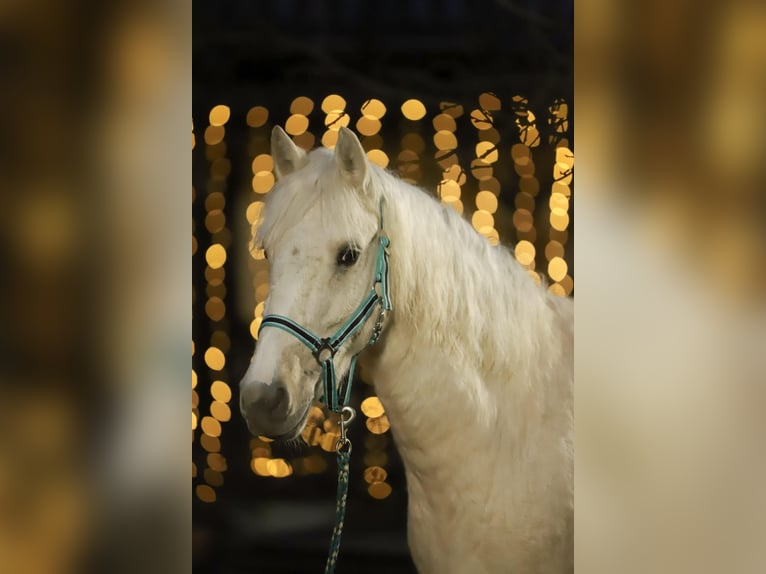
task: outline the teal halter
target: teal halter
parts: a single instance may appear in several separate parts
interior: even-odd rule
[[[278,328],[292,335],[310,349],[315,359],[321,367],[323,390],[323,401],[332,412],[340,413],[349,402],[358,353],[352,356],[348,379],[339,390],[334,363],[334,357],[343,344],[359,331],[372,314],[376,307],[381,307],[372,335],[365,348],[375,343],[380,336],[387,311],[392,309],[389,293],[389,256],[388,249],[390,242],[383,227],[383,200],[380,201],[380,222],[377,255],[373,286],[367,295],[345,323],[331,337],[321,338],[305,327],[285,316],[274,314],[264,315],[259,332],[267,327]]]

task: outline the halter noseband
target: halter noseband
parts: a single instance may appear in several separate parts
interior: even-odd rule
[[[381,334],[386,312],[392,309],[389,293],[389,256],[388,249],[390,242],[385,233],[383,222],[383,199],[380,201],[380,222],[377,255],[374,279],[371,289],[352,315],[332,336],[325,338],[318,337],[313,332],[287,317],[275,314],[264,315],[258,334],[266,327],[275,327],[291,334],[311,350],[314,357],[321,367],[323,390],[323,400],[329,409],[338,414],[349,402],[351,389],[357,358],[360,352],[352,356],[347,381],[342,389],[338,389],[334,361],[334,357],[342,345],[361,329],[378,305],[381,308],[370,339],[363,349],[375,343]],[[339,397],[343,400],[339,404]]]

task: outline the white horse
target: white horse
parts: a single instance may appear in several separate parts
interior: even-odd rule
[[[573,307],[571,299],[554,296],[538,285],[504,247],[493,247],[450,208],[369,162],[355,134],[341,127],[335,150],[317,149],[306,155],[278,126],[272,133],[272,152],[278,181],[267,202],[257,236],[270,262],[270,290],[264,313],[285,315],[323,337],[335,333],[369,291],[375,265],[380,202],[382,197],[386,232],[390,240],[390,293],[393,307],[379,341],[359,356],[389,417],[394,438],[405,467],[408,492],[408,539],[414,563],[422,573],[560,573],[573,571]],[[285,438],[297,437],[305,426],[310,403],[321,396],[320,367],[309,349],[290,334],[277,329],[263,329],[249,368],[240,384],[242,413],[252,433]],[[376,314],[335,356],[338,381],[348,372],[351,356],[361,351],[370,338]]]

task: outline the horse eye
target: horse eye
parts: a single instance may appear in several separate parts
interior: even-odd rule
[[[336,260],[338,265],[346,266],[350,266],[354,264],[357,260],[359,256],[359,250],[352,246],[346,246],[339,251]]]

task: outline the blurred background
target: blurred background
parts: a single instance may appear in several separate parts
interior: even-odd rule
[[[272,126],[281,125],[306,151],[319,146],[334,147],[341,125],[354,129],[373,162],[418,185],[461,214],[491,243],[509,246],[534,279],[562,297],[573,294],[573,230],[572,7],[570,2],[531,3],[425,0],[414,2],[202,2],[195,4],[192,149],[193,159],[193,364],[192,383],[194,572],[315,572],[323,568],[334,520],[336,469],[333,447],[339,434],[337,422],[315,406],[303,436],[307,446],[290,449],[249,434],[239,414],[237,386],[253,352],[268,287],[268,265],[260,251],[250,249],[251,233],[275,180],[269,142]],[[414,572],[406,542],[406,489],[403,468],[391,438],[389,420],[370,383],[356,385],[352,401],[360,415],[350,431],[354,445],[348,506],[338,572]]]
[[[459,197],[466,217],[478,210],[479,184],[470,168],[481,136],[469,117],[485,92],[494,92],[502,107],[492,113],[501,143],[492,176],[502,183],[492,224],[501,242],[516,242],[518,228],[501,215],[517,209],[516,163],[510,152],[519,135],[512,97],[526,97],[542,142],[530,150],[541,189],[535,199],[535,272],[546,275],[544,200],[554,165],[546,160],[549,107],[556,97],[566,101],[570,150],[577,119],[577,250],[571,261],[572,227],[563,254],[569,276],[577,262],[576,330],[576,564],[582,572],[762,572],[766,511],[764,268],[766,259],[763,127],[766,123],[766,14],[761,1],[616,3],[582,0],[575,13],[575,117],[567,31],[552,33],[568,6],[516,2],[459,4],[389,3],[361,21],[354,45],[334,40],[352,35],[342,8],[361,10],[358,2],[338,2],[321,18],[323,3],[195,3],[195,47],[189,6],[173,2],[92,3],[79,0],[5,0],[0,6],[0,550],[3,573],[138,572],[192,571],[192,505],[194,509],[198,571],[255,570],[264,543],[247,550],[247,542],[274,535],[272,519],[252,520],[253,509],[268,502],[326,505],[332,470],[300,476],[295,453],[268,453],[277,473],[290,469],[288,478],[258,476],[252,469],[253,449],[236,416],[221,424],[222,485],[210,485],[215,503],[200,500],[210,453],[201,446],[201,418],[212,416],[213,382],[222,378],[203,361],[216,324],[206,314],[206,251],[212,244],[204,202],[213,162],[206,154],[205,133],[216,105],[229,106],[220,121],[230,163],[226,193],[253,195],[252,161],[268,149],[246,147],[259,128],[246,123],[251,107],[265,107],[271,123],[287,123],[295,98],[306,95],[313,103],[307,130],[319,146],[327,129],[322,104],[328,95],[341,95],[355,130],[367,98],[385,104],[379,133],[390,168],[398,170],[403,134],[418,129],[426,148],[418,155],[421,183],[434,189],[441,183],[433,123],[444,101],[464,106],[455,131],[460,166],[467,172]],[[406,573],[408,560],[402,545],[403,487],[392,446],[367,446],[367,414],[355,426],[355,473],[348,532],[376,532],[364,543]],[[226,254],[226,314],[232,321],[226,383],[232,390],[251,349],[255,299],[239,309],[233,277]],[[386,454],[386,498],[372,498],[363,458],[373,447]],[[192,334],[200,410],[193,442],[189,442],[189,340]],[[328,529],[309,530],[301,559],[321,564]],[[238,241],[250,232],[239,211],[227,200],[226,226]],[[427,111],[420,120],[406,120],[401,105],[417,98]],[[362,559],[345,538],[340,563]],[[310,74],[335,74],[332,87],[308,82]],[[311,483],[304,498],[285,484],[292,479]],[[198,250],[189,260],[189,211]],[[240,504],[243,518],[234,529],[231,509]],[[259,42],[257,50],[221,48]],[[368,86],[358,84],[365,75],[383,79]],[[189,118],[194,119],[192,155],[189,151]],[[196,68],[192,111],[192,50]],[[373,393],[362,384],[359,403]],[[326,41],[303,48],[308,37]]]

